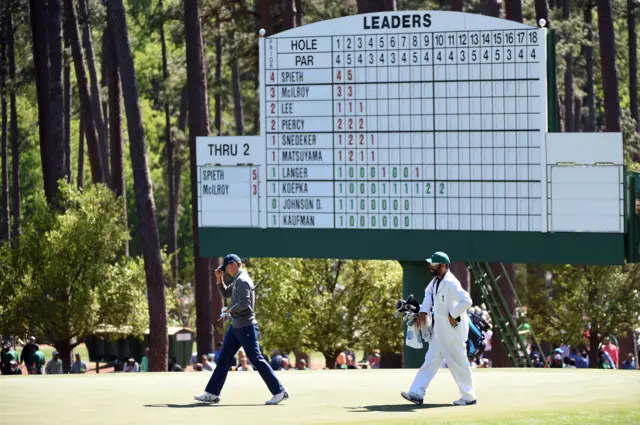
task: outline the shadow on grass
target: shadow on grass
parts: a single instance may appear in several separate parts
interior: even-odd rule
[[[226,404],[201,403],[191,403],[189,404],[150,404],[144,405],[144,407],[163,408],[181,409],[186,408],[214,407],[245,407],[264,406],[264,404],[236,404],[232,405]]]
[[[425,404],[421,405],[409,404],[391,404],[387,405],[373,405],[348,408],[348,412],[353,413],[380,412],[408,412],[426,409],[434,408],[453,407],[453,404]]]

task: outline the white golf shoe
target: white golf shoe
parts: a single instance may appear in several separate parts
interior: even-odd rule
[[[407,400],[417,405],[422,405],[423,403],[423,398],[418,395],[418,394],[411,392],[401,392],[401,396]]]
[[[265,402],[266,405],[276,405],[278,404],[289,397],[287,392],[283,390],[279,393],[274,395],[271,399]]]
[[[217,403],[220,401],[220,397],[216,395],[206,392],[198,396],[194,396],[194,400],[199,401],[205,403]]]
[[[453,402],[454,405],[459,406],[473,405],[477,403],[477,400],[468,400],[460,399]]]

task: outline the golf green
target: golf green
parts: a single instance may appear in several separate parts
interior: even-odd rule
[[[27,419],[30,424],[101,425],[140,424],[226,424],[235,423],[269,425],[352,424],[434,424],[439,423],[552,424],[640,424],[640,373],[635,371],[578,370],[574,369],[474,369],[474,378],[478,399],[477,406],[454,407],[451,402],[460,396],[448,369],[441,369],[431,384],[423,406],[416,406],[402,399],[399,392],[407,390],[417,370],[408,370],[321,370],[276,372],[291,397],[276,407],[263,404],[271,396],[257,372],[230,372],[218,405],[197,403],[192,397],[202,392],[211,373],[205,372],[177,373],[119,373],[91,375],[0,376],[0,424],[17,424]]]

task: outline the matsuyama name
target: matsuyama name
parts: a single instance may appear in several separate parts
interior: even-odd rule
[[[431,26],[431,18],[430,14],[427,13],[423,14],[410,14],[399,16],[395,15],[389,16],[363,16],[363,27],[365,30],[372,29],[385,29],[389,28],[393,29],[402,28],[427,28]]]

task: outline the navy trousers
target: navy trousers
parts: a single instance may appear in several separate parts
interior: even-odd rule
[[[258,332],[258,325],[251,325],[236,329],[230,326],[225,336],[220,355],[213,373],[205,389],[206,392],[219,396],[225,381],[233,359],[238,350],[242,346],[250,361],[257,370],[273,395],[283,392],[283,388],[270,365],[261,354],[257,340]]]

